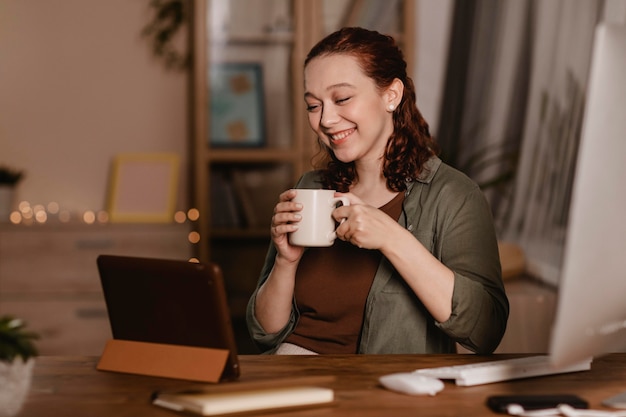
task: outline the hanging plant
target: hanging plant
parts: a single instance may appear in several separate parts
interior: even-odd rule
[[[183,70],[189,67],[190,58],[187,51],[181,51],[175,44],[175,40],[185,26],[189,15],[190,7],[189,0],[151,0],[149,5],[153,12],[153,16],[152,21],[145,26],[141,34],[150,40],[153,53],[158,57],[164,60],[165,64],[168,69]]]

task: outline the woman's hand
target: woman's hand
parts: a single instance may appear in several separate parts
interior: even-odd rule
[[[352,244],[361,248],[382,250],[386,246],[393,241],[394,230],[403,230],[395,220],[379,209],[365,203],[358,197],[351,193],[337,193],[336,196],[344,196],[349,198],[351,204],[348,206],[341,206],[334,210],[333,216],[340,224],[337,229],[337,237]]]
[[[299,221],[301,220],[301,216],[298,212],[302,210],[302,205],[292,201],[298,191],[294,189],[290,189],[280,194],[279,201],[275,207],[271,223],[271,237],[278,253],[277,257],[282,259],[287,262],[295,262],[300,259],[304,251],[303,247],[291,245],[288,238],[290,232],[297,230]]]
[[[337,229],[337,236],[341,239],[347,241],[359,247],[369,249],[378,249],[391,263],[413,291],[421,300],[436,320],[442,323],[449,319],[452,309],[452,296],[454,288],[454,273],[446,266],[434,257],[412,234],[381,210],[366,204],[352,193],[343,194],[350,199],[351,205],[340,207],[334,210],[333,216],[338,222],[344,220]]]
[[[305,251],[303,247],[291,245],[289,241],[289,233],[297,230],[300,217],[301,205],[292,201],[298,190],[290,189],[280,194],[279,200],[274,209],[271,224],[271,237],[277,252],[274,265],[266,280],[260,287],[257,292],[255,304],[255,316],[265,331],[269,333],[278,333],[288,323],[291,313],[295,284],[295,276],[299,261]]]

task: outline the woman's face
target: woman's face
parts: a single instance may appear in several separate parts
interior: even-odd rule
[[[380,163],[388,139],[393,132],[392,114],[389,110],[389,104],[397,104],[396,97],[388,91],[382,92],[378,90],[373,80],[364,74],[355,58],[350,55],[340,54],[333,54],[314,58],[304,69],[305,97],[310,125],[325,145],[332,150],[337,158],[343,162],[360,162],[373,161]]]

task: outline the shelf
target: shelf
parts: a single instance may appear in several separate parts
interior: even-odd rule
[[[211,239],[269,239],[270,237],[269,227],[265,227],[261,228],[217,228],[212,230],[211,235]]]
[[[234,162],[237,163],[261,163],[284,162],[291,162],[299,155],[294,149],[279,149],[257,148],[251,148],[249,149],[212,149],[206,155],[207,162],[220,163]]]
[[[214,45],[273,45],[278,44],[289,45],[294,42],[294,35],[290,32],[276,32],[278,33],[258,34],[227,34],[218,36],[211,39],[211,43]]]

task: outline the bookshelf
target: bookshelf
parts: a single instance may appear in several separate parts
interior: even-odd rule
[[[311,169],[311,159],[316,152],[317,142],[309,126],[304,106],[302,65],[307,52],[323,36],[345,25],[370,25],[366,21],[380,2],[371,0],[259,0],[252,2],[245,0],[193,0],[191,43],[194,58],[190,89],[192,125],[190,155],[192,163],[191,186],[193,205],[202,213],[196,225],[200,236],[195,255],[202,261],[214,261],[221,265],[228,280],[234,280],[227,289],[231,293],[249,293],[254,286],[269,242],[269,225],[273,208],[279,193],[292,186],[302,173]],[[223,97],[212,94],[211,73],[219,64],[232,62],[260,64],[262,75],[263,139],[261,144],[254,138],[243,139],[234,134],[231,146],[215,143],[211,132],[215,132],[216,124],[215,108],[223,105]],[[372,28],[394,35],[401,44],[411,69],[413,61],[415,0],[396,0],[384,3],[390,29]],[[238,133],[255,131],[254,127],[248,129],[235,129]],[[253,125],[255,120],[247,120],[247,124]]]

